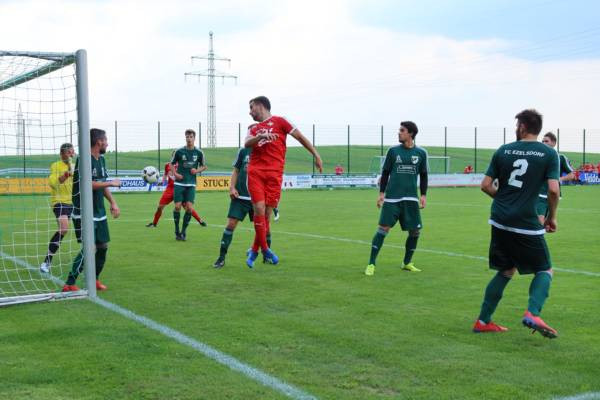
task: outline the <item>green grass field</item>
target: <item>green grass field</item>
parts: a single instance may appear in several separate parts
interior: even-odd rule
[[[343,166],[345,172],[356,173],[373,173],[378,169],[375,157],[381,156],[382,150],[380,146],[350,146],[350,165],[348,165],[348,146],[317,146],[324,162],[324,173],[334,174],[334,167],[338,164]],[[159,151],[119,152],[115,158],[115,153],[110,151],[105,154],[108,169],[141,170],[148,165],[161,167],[170,160],[172,148]],[[475,152],[473,148],[466,148],[448,147],[445,152],[450,158],[450,173],[462,173],[465,166],[470,165],[477,167],[477,172],[485,172],[493,153],[495,149],[478,149],[475,162]],[[208,172],[230,172],[232,163],[237,153],[238,148],[216,148],[212,149],[203,149],[207,160]],[[286,173],[293,174],[309,174],[313,173],[312,164],[312,156],[302,147],[288,147],[286,159]],[[26,168],[47,168],[58,157],[46,156],[28,156],[26,162]],[[23,168],[22,158],[14,156],[1,156],[0,161],[0,169],[7,168]],[[565,152],[574,167],[578,167],[583,161],[583,153]],[[443,160],[430,160],[431,173],[445,173]],[[426,147],[430,156],[444,156],[444,147]],[[588,153],[584,156],[587,162],[600,162],[600,154]],[[387,151],[387,147],[383,148],[383,155]]]
[[[110,288],[100,297],[225,352],[320,399],[545,399],[600,391],[600,314],[600,269],[597,230],[600,225],[599,187],[564,187],[559,213],[559,232],[546,236],[557,272],[542,317],[559,331],[560,337],[552,341],[531,333],[519,323],[527,302],[527,291],[531,276],[517,276],[509,286],[493,319],[511,329],[506,334],[475,334],[470,331],[481,304],[483,291],[492,274],[487,268],[489,199],[476,188],[430,189],[427,208],[423,212],[424,229],[413,261],[424,272],[416,274],[400,271],[405,234],[395,227],[385,241],[373,278],[363,275],[378,217],[376,190],[288,191],[283,194],[280,220],[272,225],[274,250],[281,256],[280,266],[258,264],[253,271],[244,266],[244,254],[253,237],[250,222],[241,223],[234,236],[225,268],[213,270],[229,200],[225,192],[197,193],[197,208],[210,224],[208,228],[190,225],[187,242],[174,241],[170,205],[156,230],[143,227],[152,217],[158,193],[122,194],[116,197],[122,209],[121,219],[109,221],[112,239],[102,280]],[[84,299],[7,307],[0,310],[0,399],[278,399],[286,397],[156,332]],[[0,218],[4,226],[3,245],[10,236],[5,224],[23,219],[22,208],[44,203],[43,196],[15,197],[0,197]]]

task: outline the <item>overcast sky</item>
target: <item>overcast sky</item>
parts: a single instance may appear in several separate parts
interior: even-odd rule
[[[231,64],[217,63],[219,70],[240,76],[237,85],[232,81],[217,82],[217,119],[219,123],[236,122],[248,123],[248,99],[263,94],[271,98],[274,114],[283,114],[296,123],[394,125],[407,118],[427,126],[514,126],[513,116],[523,108],[535,107],[544,114],[546,127],[600,128],[600,3],[595,1],[430,1],[325,0],[315,1],[122,1],[0,1],[0,47],[4,50],[72,51],[81,48],[87,49],[89,61],[91,118],[96,121],[126,120],[131,121],[206,121],[206,79],[184,81],[184,72],[206,69],[204,62],[191,65],[190,56],[208,52],[208,31],[214,31],[216,54],[233,59]],[[595,139],[600,145],[600,130]]]

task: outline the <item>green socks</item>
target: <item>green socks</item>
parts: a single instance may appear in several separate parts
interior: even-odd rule
[[[173,217],[175,224],[175,234],[178,235],[179,235],[180,231],[179,227],[180,217],[180,212],[178,211],[173,211]]]
[[[223,233],[221,240],[220,253],[220,257],[224,257],[226,254],[228,250],[228,248],[232,241],[233,231],[226,228]]]
[[[380,228],[378,228],[372,241],[371,253],[370,255],[369,264],[375,264],[377,256],[379,252],[388,233],[384,230]]]
[[[96,249],[95,258],[96,278],[97,280],[99,276],[103,269],[106,260],[106,256],[108,248],[104,247],[106,248],[98,248]]]
[[[184,234],[186,233],[186,230],[192,217],[192,214],[187,212],[184,215],[183,219],[183,223],[181,233]]]
[[[552,278],[551,274],[545,271],[536,273],[536,274],[530,285],[529,290],[529,294],[528,311],[535,316],[539,316],[546,299],[549,294],[549,289],[551,284]]]
[[[416,249],[417,243],[419,236],[411,236],[410,233],[406,240],[405,244],[405,248],[404,265],[408,264],[411,262],[413,254]]]
[[[502,297],[505,288],[511,278],[507,278],[499,271],[492,279],[487,286],[485,291],[484,300],[481,307],[481,311],[478,319],[487,324],[491,321],[491,317]]]
[[[66,283],[68,285],[74,285],[77,279],[83,268],[83,250],[81,250],[76,257],[73,263],[72,269],[69,273]]]

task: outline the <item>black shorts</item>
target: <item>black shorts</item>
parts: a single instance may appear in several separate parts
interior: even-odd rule
[[[491,237],[489,252],[489,268],[501,271],[510,269],[516,267],[520,274],[526,274],[535,273],[551,269],[551,261],[550,256],[544,235],[527,235],[503,230],[492,226]]]
[[[73,211],[73,205],[69,204],[61,203],[56,203],[52,208],[54,213],[57,219],[58,218],[63,215],[70,218]]]

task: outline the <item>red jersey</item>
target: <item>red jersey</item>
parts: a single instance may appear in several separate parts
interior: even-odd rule
[[[265,132],[276,134],[277,138],[273,140],[262,140],[255,144],[250,155],[249,170],[270,170],[283,172],[284,168],[286,151],[286,143],[287,135],[294,131],[296,127],[283,117],[275,116],[271,117],[254,125],[249,129],[248,134],[254,136]]]
[[[166,163],[164,169],[164,176],[166,176],[168,180],[167,186],[167,190],[169,188],[173,188],[174,186],[174,181],[169,174],[169,173],[171,169],[171,165],[170,163]]]

